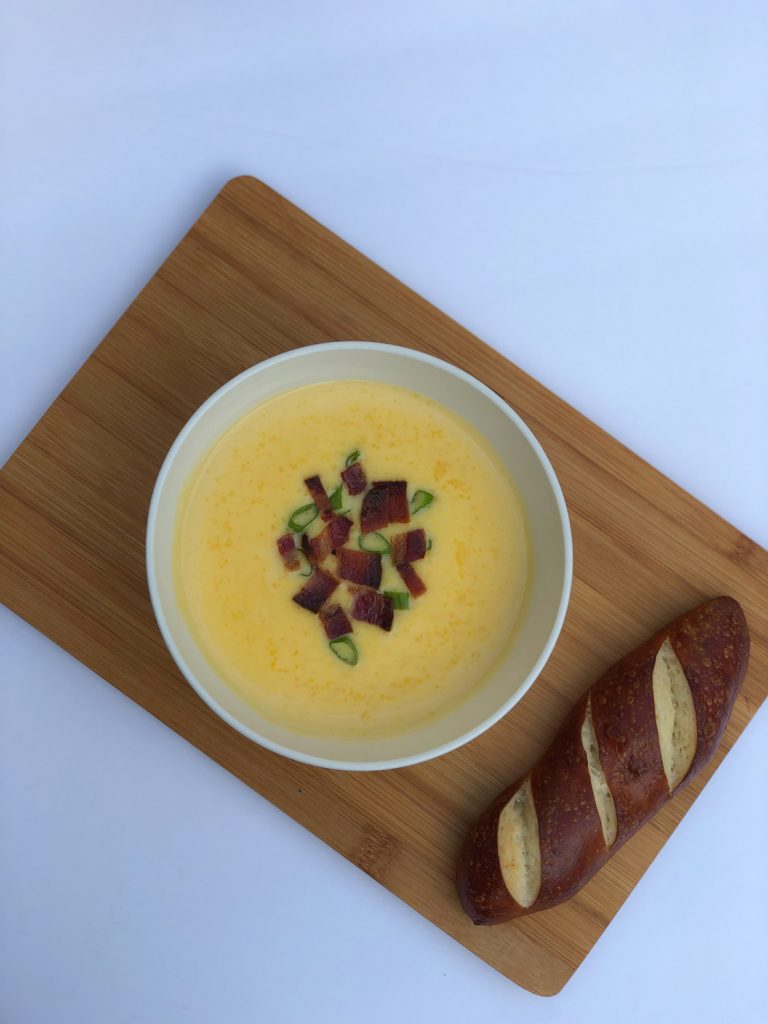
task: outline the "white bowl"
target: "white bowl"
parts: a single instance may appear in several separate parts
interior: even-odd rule
[[[572,544],[567,510],[557,478],[542,448],[520,417],[488,387],[445,361],[410,349],[369,342],[335,342],[294,350],[257,364],[220,388],[191,417],[172,446],[159,473],[149,509],[146,546],[149,589],[159,627],[170,652],[183,675],[202,698],[228,724],[262,746],[302,762],[336,769],[369,770],[400,767],[433,758],[472,740],[510,711],[536,680],[551,653],[564,621],[572,579]],[[236,694],[214,670],[195,643],[179,607],[174,587],[173,544],[178,509],[184,486],[206,450],[234,423],[263,401],[303,385],[346,379],[369,380],[407,387],[428,396],[460,414],[487,438],[515,481],[526,512],[532,558],[529,592],[511,647],[496,668],[463,704],[418,729],[387,738],[348,740],[296,733],[268,720]]]

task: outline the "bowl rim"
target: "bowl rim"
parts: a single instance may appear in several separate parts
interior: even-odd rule
[[[380,342],[336,340],[297,347],[260,361],[224,383],[201,404],[183,426],[165,456],[154,485],[147,515],[145,554],[148,587],[154,614],[166,647],[185,679],[214,713],[242,735],[266,749],[295,761],[319,767],[348,771],[374,771],[401,768],[435,759],[469,743],[494,725],[518,704],[539,676],[550,657],[561,632],[571,593],[573,573],[573,546],[569,514],[558,478],[542,446],[526,423],[512,407],[486,384],[448,361],[417,349]],[[351,348],[356,350],[397,354],[435,367],[474,387],[515,423],[541,464],[554,497],[564,549],[564,572],[558,608],[546,642],[530,671],[515,692],[485,719],[460,735],[418,754],[376,761],[342,760],[303,753],[267,738],[243,723],[219,703],[198,680],[175,641],[168,625],[160,597],[155,568],[155,535],[158,510],[165,483],[177,454],[196,425],[219,400],[245,380],[272,366],[318,352],[334,352]]]

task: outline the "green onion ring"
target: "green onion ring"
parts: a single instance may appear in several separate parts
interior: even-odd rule
[[[346,664],[353,666],[357,664],[359,659],[358,651],[354,642],[351,638],[345,636],[329,642],[329,648],[334,655]]]
[[[308,525],[312,523],[319,513],[317,507],[313,502],[295,509],[287,521],[288,528],[293,532],[303,532]]]

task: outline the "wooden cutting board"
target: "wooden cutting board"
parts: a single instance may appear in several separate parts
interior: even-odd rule
[[[765,697],[768,677],[768,554],[475,337],[266,186],[246,177],[233,180],[220,193],[0,472],[0,596],[13,610],[339,851],[503,974],[538,994],[555,994],[577,968]],[[544,445],[562,484],[572,521],[575,555],[573,594],[562,636],[541,678],[515,710],[478,740],[429,764],[384,773],[341,773],[294,764],[251,743],[216,718],[182,679],[166,651],[154,621],[145,580],[143,531],[155,476],[174,437],[197,406],[223,382],[265,357],[291,348],[333,339],[370,339],[413,346],[443,357],[484,380],[518,410]],[[753,637],[751,668],[715,763],[620,851],[579,896],[558,909],[495,928],[475,928],[463,915],[454,892],[454,864],[465,829],[490,798],[542,753],[567,710],[602,670],[673,616],[702,600],[725,592],[743,602]]]

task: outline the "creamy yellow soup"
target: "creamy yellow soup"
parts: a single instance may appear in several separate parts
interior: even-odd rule
[[[339,737],[383,736],[412,729],[454,707],[478,686],[510,644],[524,599],[530,568],[523,511],[513,483],[490,446],[467,422],[432,400],[399,387],[369,382],[343,381],[306,386],[270,400],[241,419],[209,450],[189,482],[177,522],[176,583],[182,608],[199,645],[217,672],[264,716],[290,729]],[[385,536],[422,527],[432,544],[424,559],[413,564],[428,589],[405,610],[395,610],[392,631],[354,621],[352,637],[358,653],[358,664],[348,665],[334,655],[318,617],[291,600],[306,580],[285,569],[275,544],[293,510],[310,502],[303,479],[319,473],[329,495],[339,483],[346,456],[357,448],[369,482],[406,479],[409,497],[419,488],[435,494],[434,501],[404,524],[394,524],[381,531]],[[381,590],[406,591],[403,581],[385,554]],[[346,545],[358,549],[360,497],[350,498],[343,492],[354,526]],[[344,581],[329,600],[350,609],[351,595]],[[337,559],[331,554],[323,568],[334,574]],[[306,532],[316,534],[324,525],[318,517]]]

